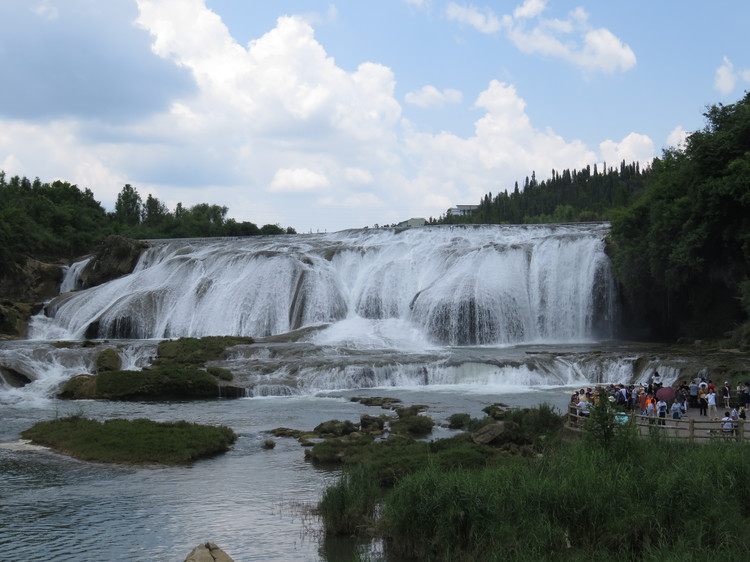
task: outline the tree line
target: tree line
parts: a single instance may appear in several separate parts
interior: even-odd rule
[[[449,212],[438,219],[429,221],[434,224],[530,224],[597,221],[610,220],[613,210],[625,208],[634,202],[644,191],[650,172],[649,168],[642,169],[638,161],[628,164],[623,160],[618,167],[607,167],[606,161],[600,170],[596,164],[577,170],[551,170],[550,179],[538,181],[535,172],[525,178],[522,190],[517,182],[510,193],[506,190],[494,196],[490,192],[481,199],[477,208],[465,215],[454,215]]]
[[[126,184],[118,195],[114,212],[107,212],[95,198],[89,187],[82,189],[66,181],[41,182],[38,177],[32,181],[25,177],[14,176],[8,179],[4,171],[0,171],[0,270],[6,271],[14,266],[23,264],[28,256],[43,260],[56,260],[76,257],[91,251],[95,242],[109,234],[118,234],[132,238],[162,238],[240,236],[291,233],[296,232],[290,227],[285,229],[273,223],[259,227],[254,223],[227,218],[228,207],[203,203],[186,208],[179,202],[173,212],[161,201],[149,194],[144,202],[136,187]]]

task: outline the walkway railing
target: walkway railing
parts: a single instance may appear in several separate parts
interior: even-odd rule
[[[621,424],[629,420],[634,421],[640,434],[645,436],[657,432],[661,436],[673,439],[685,440],[691,443],[700,443],[714,440],[743,441],[750,441],[750,425],[744,419],[735,420],[731,429],[724,428],[726,423],[719,418],[710,419],[706,417],[674,419],[670,417],[664,418],[641,415],[637,413],[624,413],[617,415]],[[571,429],[581,431],[588,416],[582,416],[572,409],[568,413],[566,425]]]

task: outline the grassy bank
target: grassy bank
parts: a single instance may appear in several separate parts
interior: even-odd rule
[[[627,427],[616,427],[612,433],[600,431],[611,419],[601,419],[586,438],[565,443],[558,437],[535,441],[533,456],[492,456],[490,462],[457,464],[448,465],[439,459],[440,441],[431,444],[419,467],[400,475],[391,487],[372,487],[379,479],[379,467],[366,461],[357,465],[324,493],[319,509],[328,533],[373,535],[385,538],[388,554],[406,559],[467,561],[522,560],[744,560],[750,558],[750,538],[746,531],[750,523],[750,445],[735,442],[697,445],[638,437]]]
[[[101,422],[75,415],[64,418],[41,422],[22,432],[22,437],[36,444],[47,446],[56,451],[83,460],[114,463],[139,463],[180,464],[226,452],[238,437],[230,428],[223,426],[217,427],[189,423],[184,421],[160,423],[144,419],[129,420],[114,419]]]

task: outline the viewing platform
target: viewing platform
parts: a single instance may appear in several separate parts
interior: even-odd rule
[[[645,436],[656,434],[663,438],[682,440],[692,443],[704,443],[719,440],[741,442],[750,442],[750,425],[746,420],[740,419],[729,422],[722,420],[724,411],[721,411],[721,417],[714,417],[700,416],[698,408],[692,408],[679,419],[674,419],[670,416],[663,418],[642,415],[636,412],[623,412],[616,415],[616,420],[621,423],[625,423],[630,420],[634,421],[640,435]],[[574,408],[570,408],[567,415],[566,427],[574,431],[582,432],[587,416],[580,416]],[[725,426],[731,422],[731,429]]]

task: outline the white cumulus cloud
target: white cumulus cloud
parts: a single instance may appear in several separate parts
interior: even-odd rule
[[[717,68],[715,75],[714,86],[719,92],[725,95],[731,92],[735,87],[737,76],[734,70],[734,66],[730,60],[725,55],[722,65]]]
[[[447,103],[460,103],[462,99],[462,93],[458,90],[447,88],[441,91],[431,85],[427,85],[416,91],[407,93],[405,97],[405,102],[425,108],[436,107],[440,107]]]
[[[617,166],[623,159],[627,164],[636,161],[645,164],[650,163],[654,156],[654,142],[647,136],[633,132],[618,142],[607,140],[600,144],[600,153],[601,159],[607,163],[608,167]]]
[[[326,176],[320,173],[307,169],[281,169],[276,172],[272,181],[269,187],[269,191],[276,192],[297,193],[311,191],[317,191],[328,188],[330,183]]]
[[[472,6],[461,6],[451,1],[446,8],[446,16],[450,19],[472,26],[482,33],[491,34],[500,30],[501,26],[501,22],[489,8],[483,13],[478,9]]]
[[[678,126],[670,132],[667,138],[667,143],[669,147],[673,147],[679,150],[681,150],[685,147],[688,135],[682,126]]]
[[[594,28],[589,22],[589,15],[580,6],[569,13],[567,19],[562,20],[543,16],[547,6],[547,0],[526,0],[523,4],[515,8],[512,15],[508,14],[498,17],[489,7],[483,12],[472,6],[460,6],[452,2],[446,8],[446,18],[471,25],[481,32],[489,34],[503,31],[514,45],[523,53],[544,55],[562,59],[587,71],[599,71],[610,73],[629,70],[636,65],[636,56],[630,47],[606,28]]]

